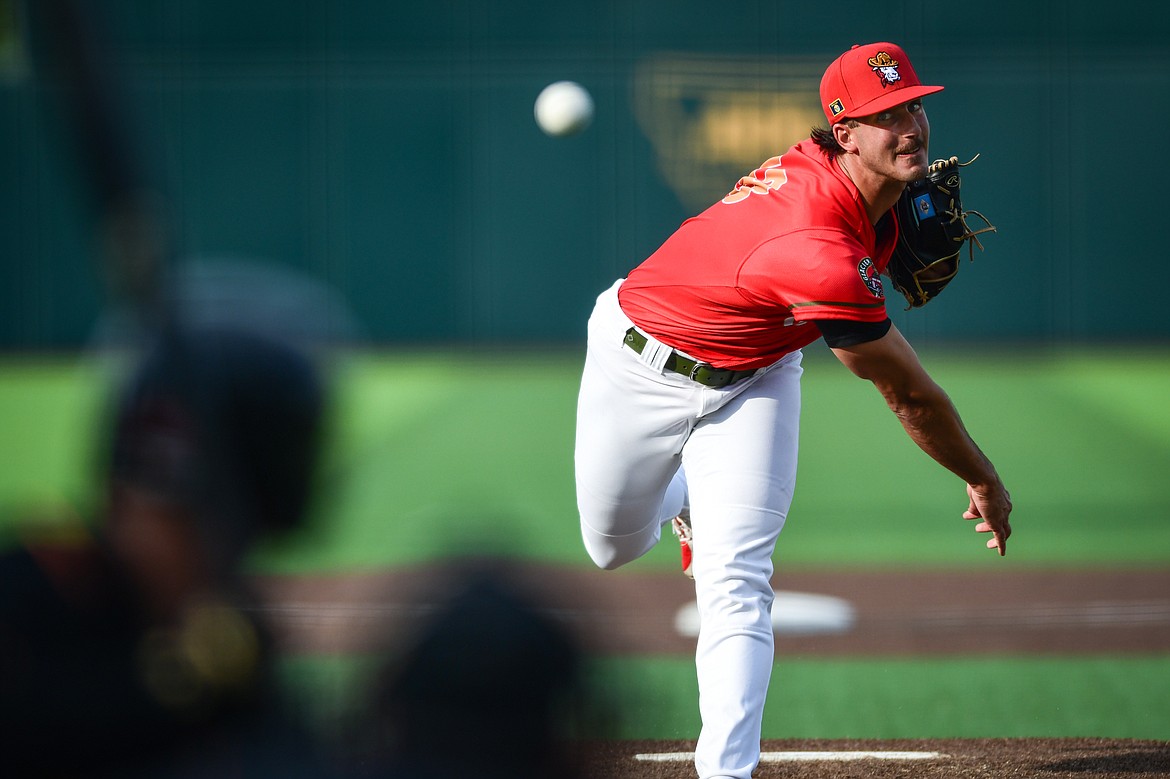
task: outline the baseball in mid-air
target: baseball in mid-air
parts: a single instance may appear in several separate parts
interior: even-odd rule
[[[534,112],[536,122],[547,135],[554,137],[568,137],[582,132],[592,121],[594,110],[593,100],[589,92],[578,83],[571,81],[559,81],[550,84],[542,90],[535,101]]]

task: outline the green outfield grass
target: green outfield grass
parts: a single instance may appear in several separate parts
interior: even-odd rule
[[[966,503],[961,483],[914,447],[871,386],[856,379],[824,352],[813,351],[806,360],[800,472],[794,505],[777,554],[780,565],[950,566],[1159,565],[1170,563],[1170,497],[1164,485],[1170,449],[1170,349],[1138,351],[926,352],[922,359],[955,400],[973,434],[999,467],[1013,495],[1015,535],[1005,561],[986,555],[960,515]],[[576,355],[363,354],[344,362],[336,374],[339,397],[327,472],[311,531],[259,555],[255,565],[268,571],[343,570],[417,562],[465,549],[497,549],[510,555],[585,565],[576,524],[571,472],[574,406],[579,368]],[[23,508],[66,499],[86,505],[109,376],[100,365],[88,360],[8,360],[0,364],[0,503],[7,523]],[[639,565],[674,566],[673,550],[664,548]]]
[[[1170,740],[1170,655],[1144,657],[998,657],[833,659],[781,658],[775,667],[765,713],[763,738],[1058,738],[1089,737]],[[593,663],[593,687],[608,713],[609,736],[625,739],[695,739],[699,729],[694,662],[682,657],[604,658]],[[306,707],[325,731],[341,726],[353,690],[362,688],[377,664],[368,658],[299,658],[284,661],[282,671],[292,688],[302,691]]]
[[[1015,534],[1003,561],[990,554],[959,516],[966,504],[961,483],[914,448],[872,388],[853,377],[824,351],[812,350],[806,360],[801,462],[796,499],[777,554],[779,566],[951,567],[1164,566],[1170,564],[1170,496],[1163,486],[1170,459],[1170,348],[1071,350],[923,351],[922,360],[955,400],[973,434],[996,463],[1013,493]],[[339,401],[321,494],[310,529],[286,543],[261,550],[252,565],[266,572],[340,571],[412,564],[472,549],[583,567],[571,482],[573,423],[579,355],[558,355],[366,353],[342,361],[336,374]],[[861,660],[780,659],[768,710],[767,737],[1098,736],[1170,739],[1170,655],[1138,658]],[[94,451],[98,450],[109,375],[90,358],[6,358],[0,362],[0,529],[26,517],[62,516],[92,504]],[[617,700],[626,737],[693,737],[697,721],[692,663],[650,658],[599,662],[598,684]],[[294,658],[285,663],[286,674],[325,712],[336,712],[361,664],[357,659]],[[676,567],[676,549],[666,543],[635,565],[645,570]]]
[[[935,465],[911,443],[875,391],[825,353],[809,355],[805,377],[801,464],[795,503],[777,556],[782,565],[996,565],[1165,564],[1170,559],[1170,494],[1162,487],[1170,460],[1170,351],[965,357],[947,352],[923,358],[954,398],[973,434],[999,467],[1014,496],[1016,533],[1007,560],[993,560],[959,517],[967,502],[960,480]],[[510,554],[583,565],[572,489],[572,447],[578,359],[565,357],[524,359],[515,356],[467,361],[387,355],[355,362],[345,377],[335,487],[324,502],[319,534],[263,558],[263,565],[286,570],[375,566],[415,561],[459,547],[496,546]],[[644,564],[674,567],[674,550],[664,547]]]
[[[765,714],[764,738],[827,738],[1066,737],[1081,736],[1168,739],[1166,701],[1170,699],[1170,656],[1144,658],[990,658],[847,660],[782,659],[775,667]],[[699,726],[693,664],[686,660],[607,660],[598,671],[611,698],[621,702],[623,736],[630,738],[694,738]]]

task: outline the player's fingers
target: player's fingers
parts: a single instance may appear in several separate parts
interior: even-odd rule
[[[980,518],[981,514],[975,498],[974,488],[969,483],[966,487],[966,491],[969,499],[969,504],[967,509],[962,516],[966,519],[973,519]]]
[[[976,532],[983,533],[993,533],[994,537],[988,540],[986,546],[990,549],[998,549],[1000,556],[1006,555],[1006,542],[1007,538],[1010,533],[1010,528],[999,529],[993,528],[988,522],[983,522],[975,526]]]

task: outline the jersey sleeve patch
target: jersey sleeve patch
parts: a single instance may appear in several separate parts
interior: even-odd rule
[[[858,272],[865,286],[873,297],[880,299],[884,299],[884,291],[881,279],[875,264],[871,258],[867,256],[862,259],[858,265]]]

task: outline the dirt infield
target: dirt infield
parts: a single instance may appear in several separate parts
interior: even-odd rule
[[[1139,779],[1170,776],[1170,742],[1126,741],[1083,739],[983,739],[977,740],[847,741],[801,740],[768,741],[763,744],[765,753],[883,751],[939,752],[940,756],[932,759],[788,760],[761,763],[754,775],[755,779],[997,779],[1004,777],[1035,779]],[[589,751],[595,761],[591,764],[590,777],[616,779],[681,779],[694,776],[693,766],[684,762],[647,762],[636,760],[635,755],[694,751],[694,743],[650,741],[591,744]]]
[[[850,602],[855,619],[845,632],[777,636],[778,656],[887,657],[950,654],[1145,654],[1170,652],[1170,570],[1033,571],[943,572],[811,571],[786,573],[773,581],[778,590],[836,596]],[[792,740],[764,742],[764,753],[890,751],[937,752],[941,756],[928,759],[876,759],[761,762],[756,779],[940,778],[1031,777],[1038,779],[1140,779],[1170,776],[1170,742],[1093,739],[888,740]],[[285,652],[322,654],[375,651],[441,603],[454,578],[448,568],[414,569],[333,576],[258,578],[257,583],[270,604],[268,615]],[[676,573],[607,572],[521,564],[509,566],[506,573],[548,609],[573,626],[592,651],[604,654],[694,653],[694,640],[676,631],[675,617],[693,598],[693,585]],[[588,748],[589,779],[684,779],[695,776],[690,759],[661,762],[635,759],[638,754],[693,753],[694,741],[601,742]]]
[[[893,572],[826,571],[786,573],[773,580],[778,590],[836,596],[850,602],[856,616],[851,630],[839,634],[777,635],[778,656],[897,656],[963,653],[1138,654],[1170,651],[1170,570],[1023,571],[1019,572]],[[269,577],[258,580],[284,650],[293,653],[346,653],[376,649],[405,623],[440,604],[453,579],[448,569],[425,567],[385,572],[310,577]],[[694,639],[680,634],[674,624],[679,611],[694,599],[693,585],[679,574],[612,572],[521,564],[508,567],[507,573],[579,632],[594,652],[606,654],[694,653]]]

